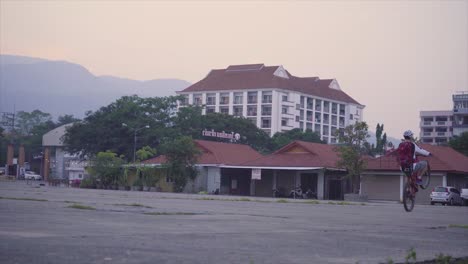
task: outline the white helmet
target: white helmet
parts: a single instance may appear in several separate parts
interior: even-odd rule
[[[404,137],[408,137],[412,138],[413,136],[413,132],[410,130],[406,130],[408,131],[405,131],[403,135]]]

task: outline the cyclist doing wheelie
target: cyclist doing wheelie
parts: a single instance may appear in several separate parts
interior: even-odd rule
[[[419,147],[414,141],[413,134],[411,130],[406,130],[403,135],[405,140],[401,142],[397,150],[398,154],[398,159],[402,171],[408,168],[411,168],[412,172],[411,176],[416,178],[416,182],[418,185],[422,185],[422,176],[428,169],[428,163],[424,160],[418,162],[417,155],[430,156],[431,154],[430,152]]]

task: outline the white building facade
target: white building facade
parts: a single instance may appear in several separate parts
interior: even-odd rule
[[[335,131],[346,126],[363,120],[363,106],[342,91],[337,81],[333,79],[322,80],[317,77],[302,78],[293,76],[281,66],[266,66],[262,64],[253,64],[251,65],[236,65],[220,70],[213,70],[202,80],[177,93],[185,96],[185,100],[179,103],[180,108],[188,104],[203,106],[203,114],[212,113],[223,113],[247,118],[271,136],[278,132],[283,132],[296,128],[304,130],[309,129],[318,133],[325,142],[336,143]]]
[[[446,144],[453,136],[459,136],[463,133],[468,131],[468,92],[458,92],[452,96],[453,104],[453,110],[435,111],[420,111],[420,137],[422,142],[436,145],[437,144]]]
[[[422,143],[435,144],[443,144],[448,142],[453,136],[453,111],[420,111],[420,134],[419,136],[422,142]]]

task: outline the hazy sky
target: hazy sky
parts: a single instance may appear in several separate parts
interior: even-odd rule
[[[112,75],[142,80],[161,78],[177,78],[195,82],[203,78],[212,68],[224,68],[231,64],[262,63],[269,65],[282,65],[294,75],[304,77],[336,78],[344,91],[366,106],[363,116],[373,131],[378,122],[385,124],[385,131],[391,136],[400,137],[403,130],[411,129],[419,135],[419,110],[447,110],[452,108],[451,95],[456,91],[468,90],[468,1],[238,1],[234,2],[224,1],[78,1],[10,1],[0,0],[0,53],[64,60],[81,64],[96,75]]]

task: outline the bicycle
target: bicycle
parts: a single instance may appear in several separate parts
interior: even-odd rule
[[[416,184],[416,175],[413,175],[413,167],[411,166],[402,170],[406,176],[406,182],[403,191],[403,203],[405,211],[410,212],[413,210],[415,201],[416,193],[418,191],[418,184]],[[430,182],[430,167],[428,162],[426,172],[422,176],[422,182],[419,186],[421,189],[425,189],[429,186]]]

